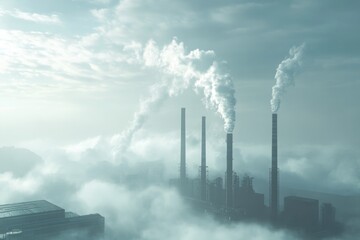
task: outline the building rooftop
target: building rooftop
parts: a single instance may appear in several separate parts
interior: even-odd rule
[[[307,198],[303,197],[295,196],[289,196],[285,197],[285,200],[294,200],[304,202],[310,202],[315,203],[313,202],[318,202],[318,200],[316,199]]]
[[[79,215],[75,213],[71,212],[65,212],[65,218],[67,218],[78,217]]]
[[[37,200],[39,201],[35,201],[27,202],[10,204],[0,205],[0,218],[14,217],[17,216],[35,214],[53,211],[63,211],[65,210],[45,200]]]

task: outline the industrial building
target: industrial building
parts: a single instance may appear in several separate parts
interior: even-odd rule
[[[232,221],[243,220],[267,221],[278,227],[284,227],[304,232],[313,236],[323,236],[335,233],[331,229],[335,226],[339,229],[339,225],[335,219],[335,209],[331,204],[327,203],[323,204],[321,210],[321,220],[319,217],[319,200],[294,196],[285,197],[283,212],[279,206],[279,179],[278,156],[278,114],[272,113],[272,128],[271,159],[269,173],[269,206],[265,205],[265,194],[255,192],[253,185],[253,178],[247,175],[240,177],[233,168],[233,133],[226,133],[226,155],[224,163],[226,167],[224,178],[219,176],[212,180],[208,180],[208,167],[206,163],[206,119],[203,115],[201,119],[201,143],[199,171],[199,177],[194,179],[186,177],[186,151],[185,108],[181,108],[181,114],[180,168],[180,175],[179,179],[171,181],[172,185],[176,185],[179,189],[182,195],[194,206],[199,210],[206,212],[212,212],[215,217],[220,217],[223,219]]]
[[[211,209],[218,214],[227,218],[240,219],[246,217],[255,218],[264,217],[266,211],[264,201],[264,195],[255,192],[252,186],[252,178],[245,176],[240,185],[240,180],[233,168],[233,133],[226,133],[226,167],[225,178],[218,177],[211,181],[208,178],[208,167],[206,164],[206,117],[201,117],[201,148],[199,172],[199,178],[193,179],[186,178],[186,151],[185,108],[181,108],[181,126],[180,157],[180,176],[178,180],[172,180],[171,184],[177,186],[182,194],[193,203],[196,202],[198,206],[202,206],[208,211]],[[199,201],[204,203],[199,205]]]
[[[315,199],[306,198],[295,196],[289,196],[284,198],[284,209],[283,216],[284,222],[288,227],[292,228],[301,229],[307,231],[315,231],[319,226],[319,201]]]
[[[321,209],[321,222],[323,227],[326,228],[332,228],[335,224],[335,216],[336,210],[332,205],[331,203],[323,203]]]
[[[92,214],[80,216],[71,212],[65,212],[65,210],[45,200],[38,200],[40,201],[35,201],[0,205],[0,239],[40,240],[48,240],[60,236],[69,239],[76,236],[76,239],[98,239],[104,235],[104,217],[98,214]]]
[[[266,218],[266,210],[264,202],[264,194],[256,193],[253,188],[253,178],[247,175],[245,175],[242,180],[240,185],[240,181],[238,180],[236,182],[234,185],[234,190],[235,208],[242,209],[245,217],[257,219],[261,219]],[[235,179],[239,179],[237,175]]]

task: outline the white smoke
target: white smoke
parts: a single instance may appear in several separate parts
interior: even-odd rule
[[[195,87],[198,89],[202,89],[205,97],[204,100],[206,106],[215,108],[222,117],[224,121],[224,128],[227,133],[232,133],[234,128],[235,120],[235,106],[236,102],[235,95],[235,91],[232,80],[228,74],[223,75],[219,73],[218,66],[215,61],[205,74],[201,75],[197,82],[196,80]]]
[[[130,144],[133,137],[136,131],[140,129],[147,120],[150,112],[159,107],[164,100],[168,97],[167,87],[164,82],[160,84],[157,84],[152,86],[149,91],[150,95],[148,98],[141,100],[139,110],[134,114],[133,119],[129,128],[122,132],[120,136],[120,151],[126,150]]]
[[[303,51],[305,47],[304,43],[301,45],[296,47],[296,46],[292,47],[289,52],[290,56],[282,61],[279,65],[276,71],[275,77],[276,83],[272,88],[272,92],[271,107],[273,113],[277,112],[280,106],[281,100],[286,91],[289,86],[294,85],[294,80],[295,76],[300,69],[302,62]]]
[[[185,90],[189,88],[193,89],[198,93],[203,92],[203,101],[206,107],[214,109],[218,112],[224,121],[224,128],[226,132],[232,132],[234,128],[235,118],[235,107],[236,101],[235,96],[235,92],[232,80],[229,75],[220,73],[218,65],[214,58],[214,52],[196,49],[186,53],[184,43],[174,40],[169,44],[160,49],[155,42],[151,40],[147,44],[142,50],[142,54],[138,61],[147,67],[157,69],[164,76],[160,81],[151,86],[148,97],[141,100],[140,104],[140,108],[134,115],[131,125],[126,131],[121,134],[121,150],[127,149],[136,131],[140,129],[146,121],[150,113],[164,102],[167,98],[179,95]]]

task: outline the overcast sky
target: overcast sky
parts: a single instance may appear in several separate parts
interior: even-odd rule
[[[204,4],[200,1],[128,1],[100,0],[31,1],[3,0],[0,6],[1,90],[0,99],[2,116],[0,120],[2,145],[15,145],[21,142],[41,139],[56,143],[68,143],[89,137],[118,133],[127,127],[139,105],[139,99],[146,96],[148,87],[156,82],[158,76],[151,74],[140,64],[131,62],[131,46],[144,46],[152,38],[160,48],[175,39],[183,43],[188,52],[195,49],[214,51],[218,62],[226,62],[223,70],[230,74],[235,84],[237,121],[235,130],[236,138],[243,143],[254,143],[269,144],[271,87],[274,83],[274,77],[277,66],[288,54],[290,48],[305,42],[307,46],[304,56],[302,72],[296,77],[296,86],[289,89],[279,112],[280,140],[282,144],[331,144],[354,147],[359,145],[359,111],[356,105],[359,99],[359,35],[357,29],[359,3],[355,1],[340,2],[335,1],[208,1]],[[166,104],[149,118],[149,124],[143,127],[160,131],[177,131],[179,106],[188,107],[190,122],[199,122],[201,114],[208,114],[199,102],[200,97],[189,91],[187,97],[177,96],[172,103]],[[170,115],[170,121],[161,121],[165,115]]]
[[[295,85],[289,87],[282,100],[279,112],[279,168],[286,174],[292,174],[304,184],[331,192],[360,193],[360,137],[360,93],[360,34],[358,29],[360,2],[355,0],[342,1],[332,0],[313,1],[309,0],[204,1],[182,0],[75,0],[43,1],[1,0],[0,7],[0,146],[11,146],[27,148],[46,158],[45,149],[61,148],[75,153],[98,146],[104,151],[110,151],[127,138],[126,146],[133,157],[142,160],[164,160],[172,177],[177,174],[179,145],[180,107],[187,107],[189,173],[195,176],[199,162],[199,143],[201,115],[207,116],[209,147],[209,170],[221,174],[224,170],[223,157],[225,140],[224,123],[221,115],[204,104],[204,86],[193,86],[191,75],[202,76],[216,62],[215,75],[228,80],[225,91],[234,89],[236,117],[234,132],[235,149],[234,157],[236,172],[250,172],[266,180],[270,163],[271,119],[270,98],[277,66],[289,56],[289,49],[305,43],[301,69],[295,77]]]
[[[360,48],[357,27],[360,18],[358,1],[270,1],[208,1],[204,3],[200,1],[102,0],[31,1],[5,0],[0,3],[0,91],[1,129],[0,144],[6,146],[28,146],[34,143],[57,145],[75,144],[85,139],[101,136],[113,136],[129,128],[134,114],[140,107],[140,101],[151,96],[148,89],[162,79],[174,77],[156,68],[147,67],[142,58],[143,50],[149,41],[154,41],[160,50],[174,39],[183,45],[185,55],[194,50],[212,51],[213,55],[209,61],[218,61],[222,72],[228,73],[234,83],[236,102],[236,123],[234,131],[237,147],[246,149],[247,145],[270,149],[271,88],[275,83],[274,77],[278,64],[288,56],[290,47],[306,44],[300,73],[295,77],[295,86],[290,87],[283,100],[279,112],[279,144],[284,152],[302,146],[343,148],[358,153],[360,126],[360,111],[358,107]],[[202,94],[195,94],[191,87],[166,100],[151,113],[141,128],[154,134],[178,132],[180,107],[188,107],[188,133],[198,137],[201,114],[208,116],[208,125],[216,138],[222,135],[222,118],[211,110],[205,108],[201,101]]]

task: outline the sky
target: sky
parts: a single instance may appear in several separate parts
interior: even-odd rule
[[[357,105],[360,99],[360,35],[358,29],[360,2],[353,0],[345,1],[327,0],[224,1],[160,0],[79,0],[41,1],[2,0],[0,4],[0,122],[1,169],[0,183],[11,185],[2,202],[55,196],[51,193],[52,185],[65,194],[52,199],[60,204],[76,209],[89,199],[85,197],[99,188],[117,193],[124,206],[130,203],[127,198],[141,195],[139,204],[160,190],[160,203],[171,197],[181,202],[176,194],[155,184],[141,190],[129,191],[127,181],[117,176],[115,170],[135,172],[140,163],[161,163],[164,179],[178,177],[180,108],[186,107],[187,115],[188,175],[196,178],[200,159],[200,130],[201,116],[207,116],[208,136],[208,164],[211,178],[224,173],[225,136],[228,123],[234,124],[234,170],[242,174],[249,173],[257,179],[267,180],[270,161],[272,87],[279,64],[290,56],[290,49],[304,44],[300,67],[294,76],[294,84],[289,86],[283,95],[278,113],[279,145],[279,166],[283,185],[345,195],[360,194],[360,137],[360,111]],[[154,227],[142,224],[146,227],[127,232],[129,239],[161,239],[148,237]],[[209,237],[200,230],[202,224],[209,226],[215,223],[211,220],[195,225],[192,234],[178,239],[193,239],[188,236]],[[237,233],[237,227],[219,226],[217,239]],[[110,229],[116,229],[116,224],[126,229],[133,223],[125,223],[118,217],[110,218]],[[106,204],[95,199],[84,211],[101,211]],[[73,166],[89,170],[79,176],[72,170]],[[274,239],[289,239],[284,232],[275,232]],[[183,219],[174,207],[168,206],[175,215],[172,219]],[[15,160],[10,164],[3,164],[10,154]],[[265,232],[273,230],[259,226],[250,226]],[[135,219],[139,213],[134,209],[129,213]],[[159,223],[167,222],[164,216],[159,216]],[[16,166],[26,161],[22,168]]]

